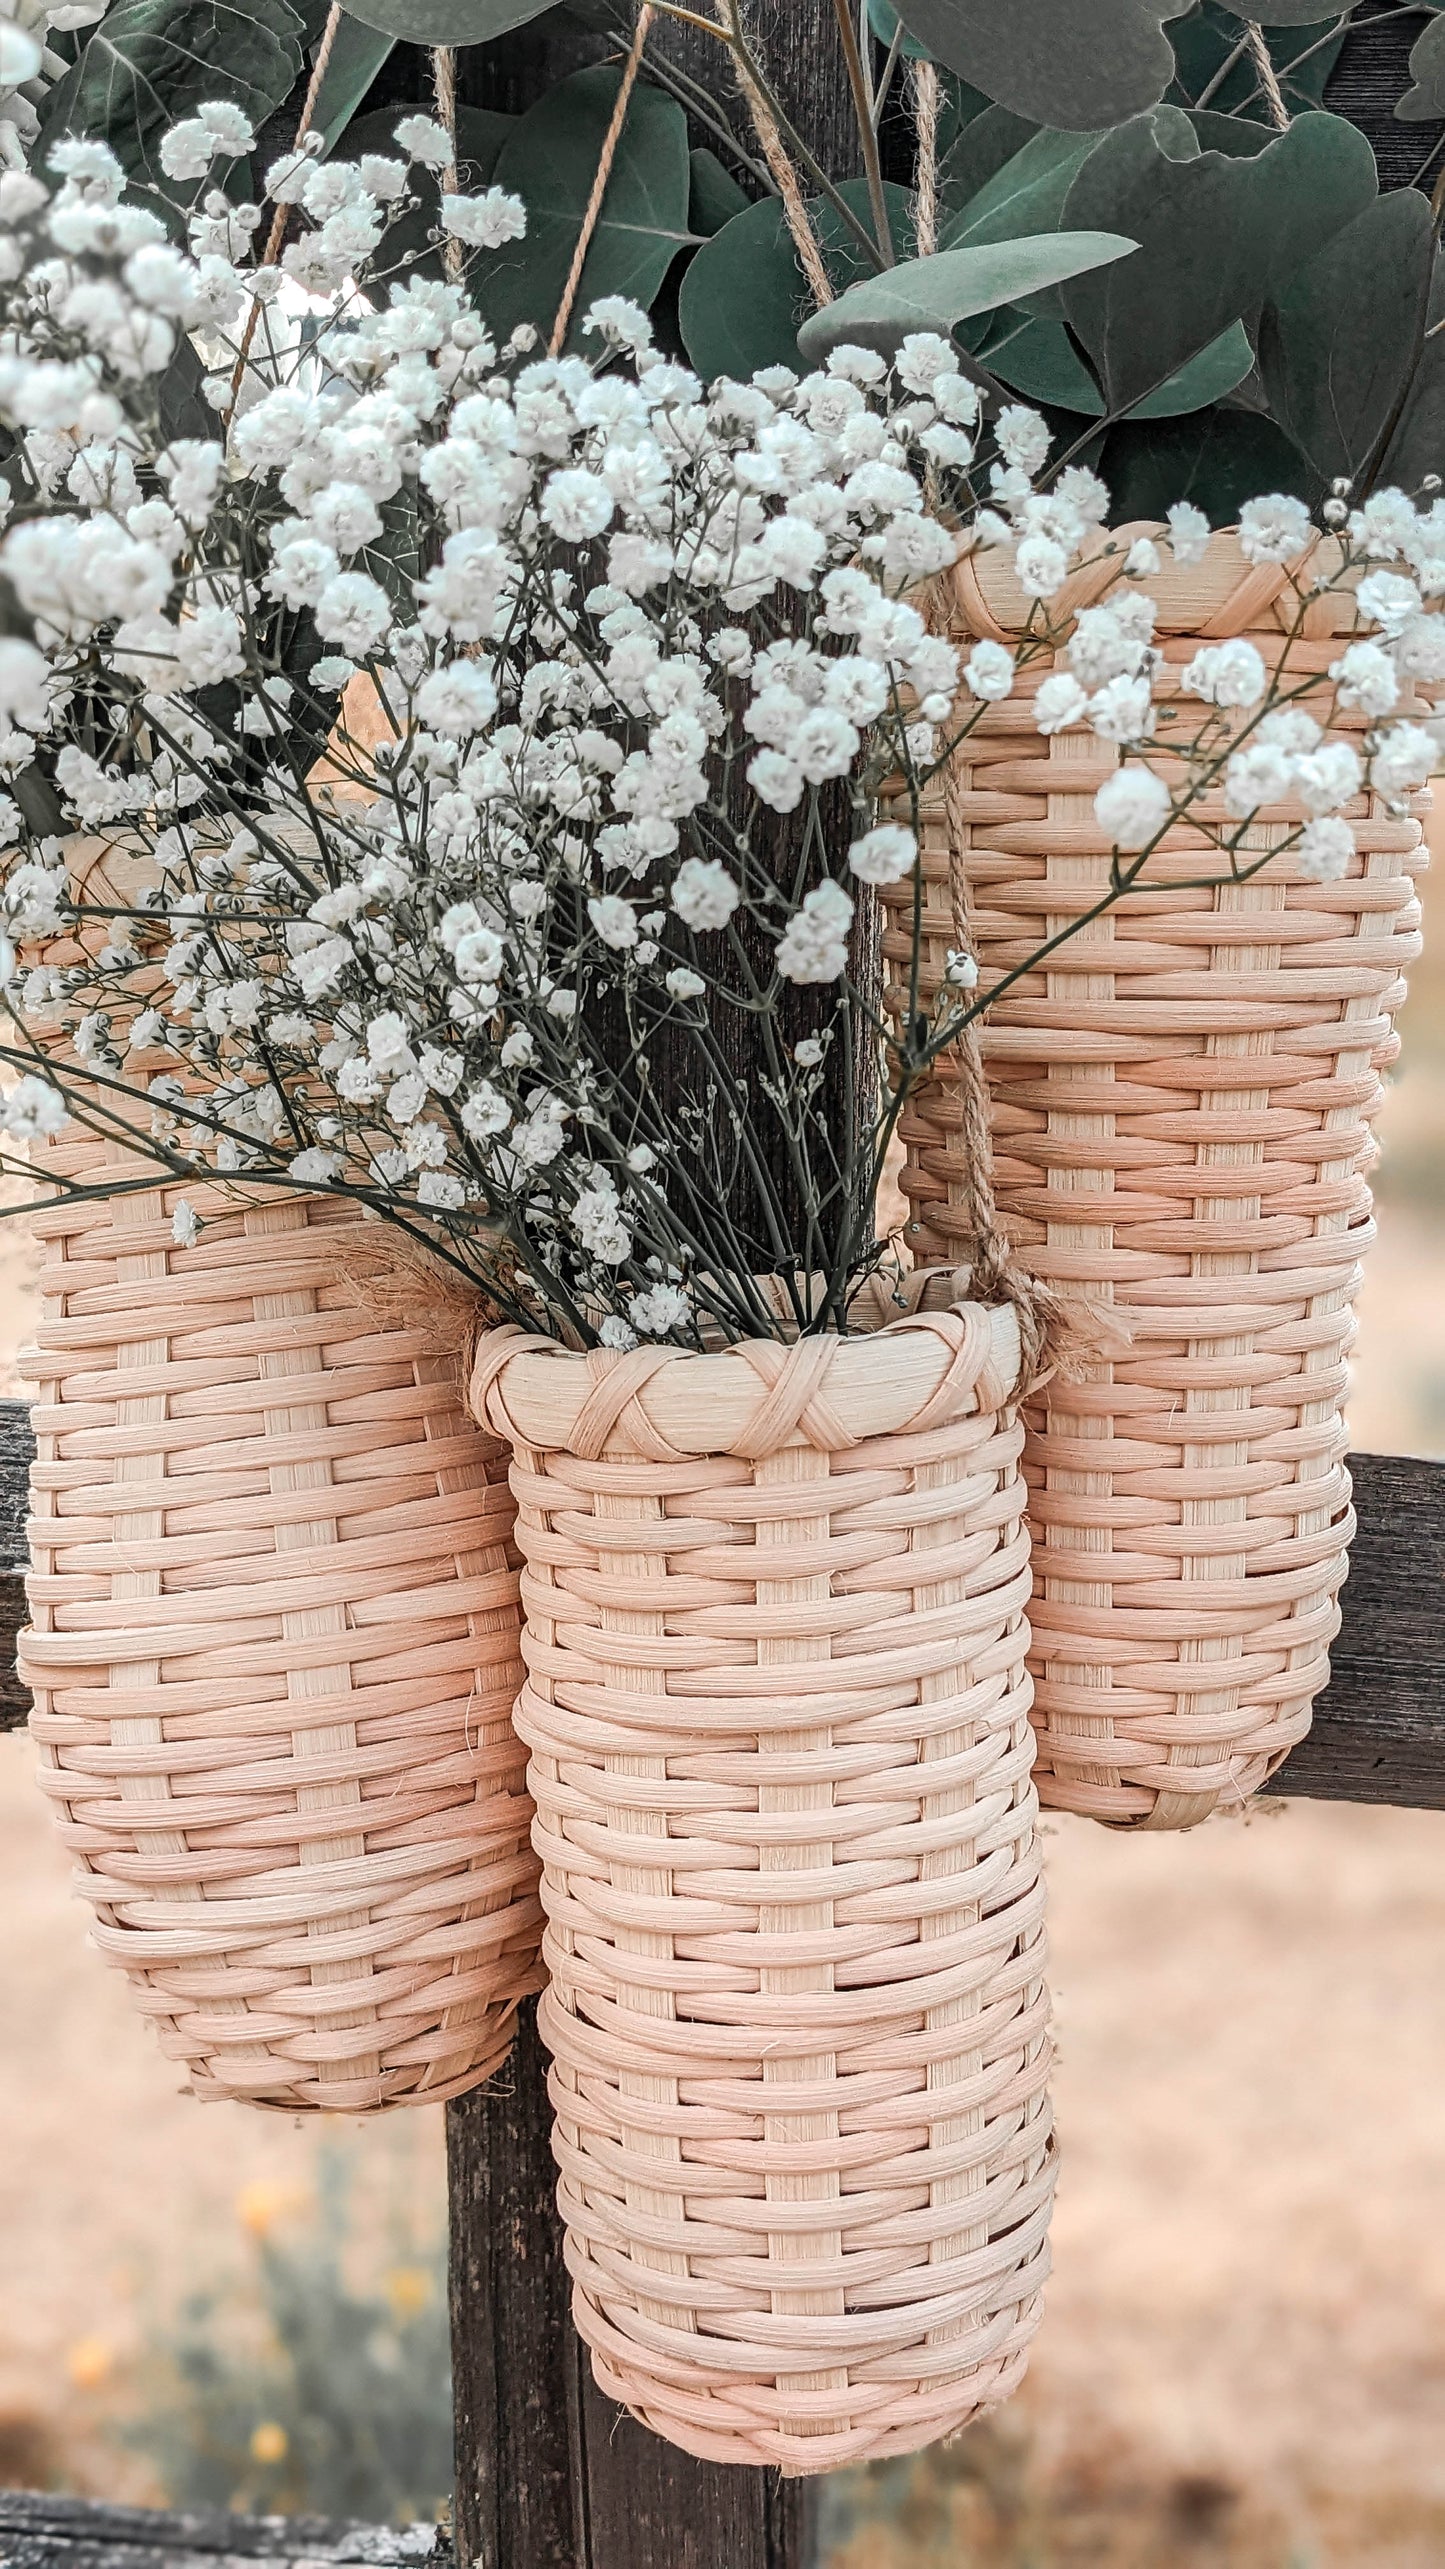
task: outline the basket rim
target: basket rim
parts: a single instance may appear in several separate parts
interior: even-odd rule
[[[1309,574],[1322,552],[1339,558],[1339,539],[1314,529],[1307,547],[1290,562],[1250,564],[1240,552],[1237,527],[1214,529],[1198,562],[1178,565],[1170,551],[1168,524],[1155,518],[1099,529],[1100,547],[1073,570],[1048,607],[1051,628],[1071,627],[1078,610],[1096,602],[1116,578],[1122,557],[1139,538],[1161,544],[1160,568],[1140,584],[1157,605],[1157,632],[1219,638],[1247,632],[1269,621],[1276,602]],[[955,622],[970,633],[1013,642],[1028,628],[1039,603],[1018,584],[1010,549],[972,543],[944,577]]]
[[[868,1325],[851,1334],[751,1340],[708,1354],[669,1346],[577,1351],[512,1326],[486,1331],[479,1342],[469,1385],[473,1416],[517,1445],[599,1459],[605,1454],[671,1458],[730,1455],[755,1461],[789,1446],[838,1452],[874,1438],[935,1428],[971,1413],[1004,1408],[1018,1395],[1023,1359],[1017,1310],[1010,1304],[976,1303],[958,1295],[956,1270],[925,1270],[904,1280],[914,1307],[899,1312],[884,1288],[857,1313]]]

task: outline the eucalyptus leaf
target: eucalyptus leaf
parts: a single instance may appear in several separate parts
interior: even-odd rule
[[[1249,334],[1240,322],[1235,322],[1154,392],[1136,405],[1129,418],[1139,420],[1170,418],[1198,411],[1230,394],[1250,375],[1255,357]]]
[[[207,100],[232,101],[258,126],[290,93],[302,69],[302,21],[285,0],[114,0],[104,19],[84,43],[73,66],[46,99],[34,153],[41,166],[48,148],[64,134],[104,138],[129,174],[169,196],[174,186],[162,172],[156,152],[163,133]]]
[[[1245,500],[1275,490],[1314,502],[1321,493],[1305,459],[1274,422],[1255,413],[1219,406],[1168,421],[1120,423],[1109,432],[1097,467],[1110,489],[1116,523],[1163,518],[1175,501],[1188,500],[1203,509],[1215,527],[1235,523]]]
[[[1132,255],[1136,244],[1116,234],[1101,232],[1055,232],[1029,238],[949,250],[905,262],[862,281],[809,318],[798,333],[798,349],[808,363],[819,363],[831,349],[866,331],[869,346],[895,346],[913,331],[949,332],[961,320]]]
[[[619,74],[613,67],[580,70],[552,88],[514,124],[492,173],[496,184],[520,196],[527,207],[525,239],[488,259],[475,273],[474,291],[483,314],[502,340],[521,322],[549,332],[562,298],[618,92]],[[606,295],[624,295],[649,309],[680,249],[692,239],[689,223],[690,170],[686,121],[680,107],[644,80],[633,89],[604,201],[575,298],[569,345],[577,345],[588,305]]]
[[[374,29],[348,13],[341,18],[313,110],[312,126],[323,138],[325,150],[330,153],[341,139],[394,47],[395,39]]]
[[[8,789],[35,837],[64,836],[68,826],[63,803],[53,779],[38,761],[33,761],[10,781]],[[10,631],[19,630],[7,622],[4,629]]]
[[[940,200],[945,206],[962,208],[1004,170],[1038,130],[1035,121],[991,104],[963,127],[940,160],[938,181]]]
[[[871,33],[886,48],[891,47],[899,30],[898,14],[888,0],[868,0],[868,19]],[[905,59],[928,59],[926,48],[915,38],[904,34],[900,50]]]
[[[1186,112],[1201,151],[1217,151],[1231,158],[1254,158],[1274,140],[1278,129],[1272,123],[1254,121],[1244,114],[1232,115],[1209,109],[1190,109]]]
[[[1274,417],[1325,481],[1360,476],[1394,421],[1420,351],[1436,250],[1430,204],[1415,190],[1399,190],[1378,200],[1297,272],[1279,303],[1266,309],[1259,334],[1260,367]]]
[[[1437,253],[1427,314],[1426,337],[1401,416],[1384,457],[1382,480],[1416,493],[1427,476],[1442,472],[1445,455],[1445,253]]]
[[[1409,60],[1409,67],[1415,85],[1398,103],[1395,112],[1397,118],[1406,122],[1433,122],[1445,116],[1445,15],[1430,20],[1414,43]]]
[[[686,269],[679,298],[679,326],[691,363],[707,381],[724,374],[744,379],[763,366],[797,363],[797,331],[812,302],[778,198],[770,197],[750,205],[697,252]],[[866,272],[861,249],[830,204],[814,199],[807,207],[831,281],[841,291]],[[911,198],[900,186],[886,184],[890,226],[896,248],[906,257],[914,245]],[[851,209],[866,220],[870,205],[865,181],[846,181],[838,192]]]
[[[1117,129],[1085,160],[1067,195],[1063,217],[1071,229],[1113,228],[1140,241],[1139,259],[1066,284],[1062,297],[1067,318],[1099,373],[1113,417],[1125,417],[1238,320],[1250,320],[1312,252],[1373,199],[1377,183],[1370,145],[1344,120],[1321,114],[1304,115],[1251,159],[1201,151],[1189,118],[1163,106]]]
[[[976,348],[990,372],[1012,390],[1045,407],[1066,409],[1083,417],[1103,418],[1106,407],[1103,396],[1063,324],[1047,315],[1018,313],[1014,316],[1015,328],[1000,333],[984,353]]]
[[[1245,131],[1273,133],[1272,111],[1251,52],[1241,52],[1241,18],[1220,0],[1203,0],[1203,4],[1170,28],[1178,75],[1168,97],[1188,109],[1208,91],[1207,112],[1222,112]],[[1339,14],[1324,10],[1313,0],[1313,18],[1296,25],[1266,30],[1267,47],[1289,111],[1295,113],[1322,105],[1325,86],[1345,40]]]
[[[1162,25],[1182,15],[1191,0],[901,0],[898,15],[936,60],[976,84],[1000,104],[1053,129],[1090,130],[1117,123],[1157,103],[1174,76],[1174,56]]]
[[[370,27],[398,40],[429,46],[463,46],[485,42],[509,32],[541,16],[554,5],[554,0],[348,0],[349,13]]]
[[[175,349],[156,387],[159,422],[166,443],[180,439],[208,440],[215,435],[216,415],[204,397],[205,370],[188,336],[178,335]]]
[[[750,200],[715,152],[707,147],[697,147],[690,154],[689,229],[700,238],[710,238],[747,207]]]
[[[1031,400],[1052,407],[1068,409],[1084,417],[1103,417],[1106,404],[1066,328],[1045,314],[1025,316],[1021,329],[989,350],[984,362],[1002,381]],[[1237,322],[1136,408],[1133,418],[1165,418],[1197,411],[1218,401],[1250,375],[1254,351],[1243,327]]]
[[[1320,0],[1241,0],[1241,5],[1230,8],[1230,14],[1241,22],[1252,21],[1262,26],[1294,28],[1321,24]]]
[[[1044,130],[1037,133],[970,198],[941,234],[940,249],[969,246],[1058,229],[1073,178],[1102,138],[1099,134]]]

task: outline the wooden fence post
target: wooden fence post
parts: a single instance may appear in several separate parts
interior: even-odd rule
[[[817,2486],[766,2471],[697,2462],[641,2428],[599,2393],[571,2324],[549,2141],[544,2055],[530,2004],[506,2073],[447,2108],[456,2453],[455,2541],[461,2569],[814,2569]]]
[[[503,2078],[447,2107],[456,2459],[455,2533],[460,2569],[815,2569],[817,2488],[762,2470],[700,2464],[645,2431],[599,2394],[571,2324],[550,2150],[545,2058],[530,2006]],[[856,167],[857,139],[833,0],[755,0],[746,17],[785,104],[823,164],[840,177]],[[513,37],[462,55],[459,68],[464,99],[515,112],[590,50],[577,32],[543,21]],[[651,44],[727,100],[743,142],[754,148],[744,109],[732,94],[726,54],[711,38],[659,22]]]

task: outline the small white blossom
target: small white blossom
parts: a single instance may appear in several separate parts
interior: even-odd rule
[[[977,641],[963,667],[963,677],[973,695],[985,701],[1003,701],[1012,693],[1016,672],[1013,654],[1003,645],[987,639]]]
[[[809,892],[777,945],[775,958],[778,971],[784,979],[801,984],[826,983],[838,979],[846,969],[854,905],[850,896],[835,881],[829,880]]]
[[[1006,464],[1033,477],[1047,460],[1051,439],[1046,423],[1037,412],[1024,405],[1008,404],[1001,408],[995,426],[997,441]]]
[[[410,158],[435,171],[447,170],[453,158],[453,146],[445,128],[435,121],[419,114],[400,119],[393,130],[396,146]]]
[[[1416,723],[1402,722],[1392,727],[1375,746],[1370,760],[1370,780],[1375,790],[1393,799],[1424,787],[1441,763],[1441,753],[1432,733]]]
[[[589,900],[587,905],[588,915],[597,934],[606,945],[616,950],[626,950],[636,946],[638,938],[637,914],[632,904],[620,895],[607,894]]]
[[[1308,509],[1302,501],[1292,496],[1276,494],[1247,501],[1240,511],[1238,541],[1247,561],[1257,565],[1267,562],[1287,563],[1297,559],[1309,543],[1313,532]]]
[[[1171,505],[1166,514],[1170,545],[1174,560],[1182,568],[1193,568],[1205,558],[1212,531],[1207,516],[1193,503],[1181,501]]]
[[[1165,826],[1172,805],[1168,785],[1148,767],[1127,763],[1106,779],[1093,798],[1096,821],[1112,845],[1126,853],[1137,852],[1147,847]]]
[[[737,907],[740,897],[737,885],[721,862],[688,858],[678,870],[671,893],[672,907],[684,924],[695,931],[714,930],[726,926]]]
[[[1352,745],[1340,739],[1325,740],[1318,749],[1295,758],[1292,787],[1310,814],[1323,814],[1335,811],[1359,793],[1361,782],[1360,760]]]
[[[1327,881],[1340,879],[1346,874],[1355,853],[1354,833],[1347,822],[1336,816],[1315,818],[1308,823],[1301,834],[1297,850],[1299,864],[1305,874],[1315,880]]]
[[[1088,694],[1077,678],[1067,671],[1054,671],[1044,678],[1037,690],[1033,700],[1035,724],[1041,733],[1051,736],[1074,726],[1086,719],[1089,703]]]
[[[899,881],[914,868],[918,853],[917,840],[911,828],[897,824],[881,824],[853,843],[848,852],[849,868],[860,880],[874,884],[890,884]]]
[[[444,193],[441,202],[442,229],[450,236],[472,247],[495,250],[524,237],[527,227],[524,201],[494,186],[475,198]]]
[[[1395,662],[1381,645],[1367,641],[1353,643],[1331,667],[1330,676],[1338,683],[1340,707],[1357,708],[1376,718],[1390,715],[1399,699],[1399,675]]]
[[[1420,614],[1424,602],[1416,581],[1402,575],[1386,571],[1374,571],[1362,578],[1356,592],[1356,604],[1361,615],[1379,626],[1388,637],[1395,637]]]
[[[1260,701],[1269,680],[1264,661],[1256,646],[1241,636],[1223,642],[1202,647],[1183,671],[1180,683],[1185,693],[1222,707],[1247,708]]]

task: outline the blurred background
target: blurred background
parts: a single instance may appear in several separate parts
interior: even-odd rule
[[[828,2569],[1436,2569],[1445,2554],[1445,1815],[1274,1802],[1182,1838],[1115,1838],[1081,1821],[1049,1824],[1063,2162],[1047,2322],[1022,2397],[952,2449],[828,2486]],[[359,2128],[339,2118],[308,2126],[186,2098],[88,1945],[21,1737],[0,1738],[0,1998],[0,2483],[134,2499],[430,2521],[449,2485],[441,2110]],[[1436,814],[1437,877],[1426,882],[1427,954],[1404,1021],[1405,1053],[1386,1110],[1378,1244],[1366,1285],[1351,1418],[1359,1448],[1445,1456],[1445,829]],[[31,1260],[22,1227],[0,1223],[0,1390],[20,1390]]]

